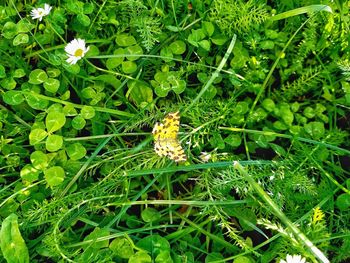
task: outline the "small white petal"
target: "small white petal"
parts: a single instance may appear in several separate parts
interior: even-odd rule
[[[41,21],[43,17],[48,15],[49,14],[51,9],[53,8],[51,7],[47,4],[43,5],[46,7],[42,8],[36,8],[32,9],[30,15],[32,18],[33,19],[39,19],[39,21]]]
[[[280,262],[281,263],[305,263],[306,261],[307,260],[300,255],[287,255],[286,257],[286,261],[281,259]]]
[[[50,12],[52,8],[50,5],[45,3],[44,6],[45,13],[47,16]]]
[[[69,44],[65,47],[65,51],[71,55],[74,55],[75,50],[76,50],[74,46],[75,45],[71,45]]]
[[[80,58],[78,58],[74,56],[69,56],[67,60],[66,58],[66,62],[72,65],[76,64],[77,62]]]
[[[66,61],[71,64],[74,64],[83,57],[85,56],[85,54],[89,49],[89,47],[86,47],[85,42],[85,40],[78,38],[79,39],[74,39],[66,45],[65,50],[65,51],[67,54],[68,58]]]
[[[77,45],[80,46],[80,47],[85,45],[85,41],[79,38],[77,40]]]

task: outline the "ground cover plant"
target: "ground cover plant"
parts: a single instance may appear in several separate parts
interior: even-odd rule
[[[0,1],[0,173],[0,262],[236,262],[350,262],[350,165],[349,134],[350,122],[349,1],[334,1],[191,0],[18,1]]]

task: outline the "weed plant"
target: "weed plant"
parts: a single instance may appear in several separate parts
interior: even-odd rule
[[[0,262],[155,262],[159,263],[184,262],[232,262],[236,263],[271,262],[325,262],[344,263],[350,261],[350,113],[350,68],[349,1],[318,1],[309,0],[275,1],[183,0],[23,1],[0,1],[0,229]]]

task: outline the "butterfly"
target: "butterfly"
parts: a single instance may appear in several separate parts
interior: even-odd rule
[[[187,160],[185,153],[177,137],[178,136],[180,121],[180,116],[178,111],[174,113],[168,113],[163,120],[162,123],[156,123],[152,131],[154,139],[154,149],[156,153],[160,156],[165,156],[172,160],[176,162],[183,162]]]

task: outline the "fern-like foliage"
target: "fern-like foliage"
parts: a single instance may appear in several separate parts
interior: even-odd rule
[[[145,15],[142,16],[133,18],[131,26],[134,26],[142,39],[142,43],[144,47],[145,47],[147,51],[150,51],[158,40],[157,36],[161,33],[160,20],[157,18],[151,16]]]
[[[309,69],[304,71],[301,76],[292,82],[286,84],[281,87],[281,91],[277,92],[277,97],[286,101],[290,101],[292,98],[297,97],[304,95],[312,90],[318,88],[320,92],[321,90],[317,85],[322,79],[322,69],[319,67],[310,67]],[[315,93],[318,94],[320,93]]]
[[[338,61],[337,65],[342,72],[342,73],[347,81],[350,81],[350,61],[348,60],[344,60],[339,62]]]
[[[236,33],[242,34],[249,31],[256,26],[264,22],[268,18],[268,14],[266,10],[263,5],[258,5],[256,1],[250,0],[248,1],[214,0],[208,15],[209,19],[217,24],[221,31],[230,36]]]
[[[303,35],[303,40],[299,43],[299,47],[297,57],[299,61],[303,61],[309,54],[312,51],[316,50],[317,38],[317,31],[316,31],[318,23],[314,20],[316,19],[311,19],[307,25],[307,26],[305,30],[302,35]]]
[[[141,41],[146,50],[149,52],[158,41],[158,37],[162,31],[161,30],[160,21],[158,18],[154,17],[152,13],[144,3],[140,0],[124,0],[117,3],[117,12],[121,18],[122,23],[122,27],[126,29],[129,27],[133,30],[136,30],[142,41]]]
[[[330,235],[328,232],[325,215],[322,210],[318,207],[317,206],[314,210],[312,215],[309,220],[309,223],[304,226],[303,229],[307,236],[315,243],[317,243],[317,247],[322,250],[326,250],[329,245],[329,241]]]
[[[350,248],[350,232],[347,230],[345,230],[344,233],[344,238],[342,238],[342,242],[340,246],[339,247],[337,243],[336,249],[337,247],[337,255],[333,260],[334,263],[349,262],[350,258],[350,252],[349,254]]]

